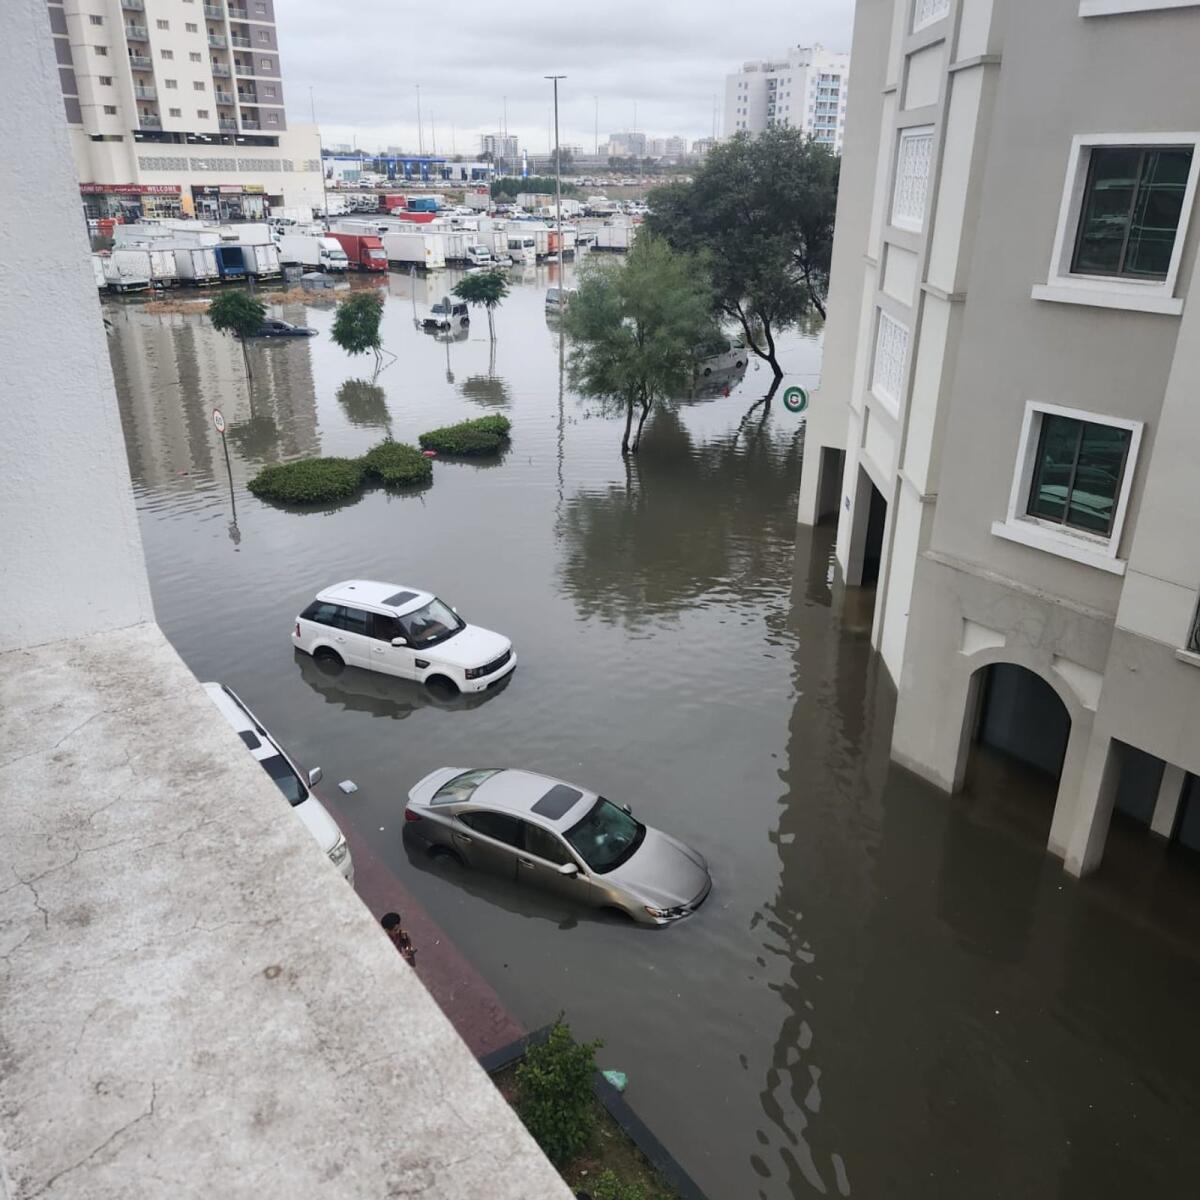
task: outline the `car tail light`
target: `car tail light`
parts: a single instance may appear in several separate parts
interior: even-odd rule
[[[406,808],[404,814],[405,822],[417,822],[421,820],[421,816],[410,809]]]
[[[298,639],[301,635],[301,631],[300,627],[299,620],[297,620],[295,625],[294,636]]]

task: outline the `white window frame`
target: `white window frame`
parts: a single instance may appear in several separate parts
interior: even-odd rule
[[[923,231],[926,210],[928,206],[930,178],[932,171],[934,146],[933,141],[935,130],[933,124],[903,128],[900,132],[896,159],[895,176],[893,183],[890,222],[894,227],[912,232],[919,233]],[[906,143],[914,141],[918,138],[929,138],[929,149],[924,194],[922,198],[920,217],[914,218],[897,215],[897,205],[900,194],[901,170],[904,160]]]
[[[1200,0],[1080,0],[1079,17],[1093,17],[1124,13],[1162,10],[1200,5]]]
[[[991,529],[993,535],[1119,575],[1125,574],[1126,562],[1117,557],[1129,502],[1144,426],[1142,422],[1036,401],[1026,401],[1016,461],[1005,520],[993,522]],[[1029,498],[1041,436],[1042,418],[1046,415],[1059,415],[1092,424],[1107,425],[1129,431],[1131,435],[1110,535],[1099,535],[1033,516],[1028,513]]]
[[[1137,133],[1075,135],[1072,141],[1047,282],[1032,289],[1032,299],[1178,316],[1182,312],[1183,300],[1174,294],[1193,209],[1200,170],[1200,133]],[[1092,148],[1113,146],[1191,146],[1193,155],[1168,272],[1165,280],[1153,281],[1070,273]]]
[[[942,0],[940,11],[935,2],[931,15],[920,17],[920,6],[923,0],[915,0],[912,32],[916,33],[944,19],[949,15],[950,7],[949,0]]]
[[[900,367],[900,394],[903,390],[903,382],[908,364],[908,358],[911,351],[911,329],[901,321],[891,315],[881,307],[876,306],[876,318],[872,348],[870,393],[894,419],[899,417],[902,394],[891,395],[877,386],[880,381],[879,374],[879,353],[881,334],[885,320],[905,334],[904,357]]]

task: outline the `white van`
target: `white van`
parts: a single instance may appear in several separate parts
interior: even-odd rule
[[[333,864],[348,881],[353,884],[353,865],[348,845],[337,824],[311,790],[321,778],[321,768],[310,769],[305,780],[298,768],[235,693],[231,689],[216,682],[206,682],[203,686],[210,700],[274,782]]]

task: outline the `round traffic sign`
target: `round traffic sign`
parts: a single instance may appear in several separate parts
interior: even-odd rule
[[[783,395],[783,403],[788,412],[801,413],[807,409],[810,397],[805,389],[797,386],[787,388]]]
[[[224,435],[226,427],[223,415],[219,409],[214,408],[212,415],[212,419],[215,429],[219,434]]]

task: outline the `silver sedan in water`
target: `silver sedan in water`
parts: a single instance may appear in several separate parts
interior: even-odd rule
[[[585,905],[618,911],[643,924],[665,925],[691,914],[707,897],[712,883],[704,856],[675,839],[634,819],[629,808],[563,781],[523,770],[444,768],[433,771],[411,789],[405,813],[405,834],[424,842],[433,853],[450,855],[464,864],[562,895]]]

